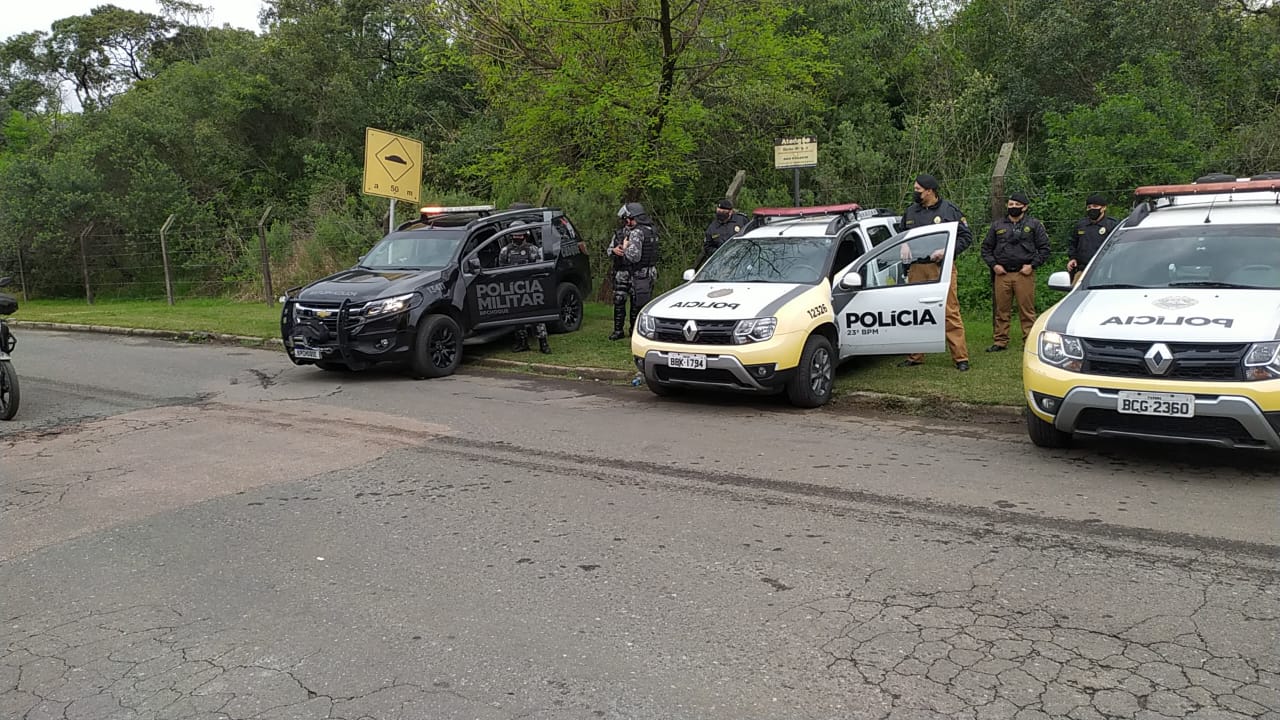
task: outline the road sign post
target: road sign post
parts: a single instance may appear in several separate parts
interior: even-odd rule
[[[816,167],[818,158],[817,141],[815,137],[807,136],[803,137],[781,138],[775,140],[774,147],[775,169],[793,169],[793,189],[795,206],[800,206],[800,169]]]
[[[395,205],[397,200],[419,203],[422,167],[422,145],[420,141],[373,128],[366,128],[363,190],[364,194],[390,198],[390,205],[388,223],[388,233],[395,229]]]

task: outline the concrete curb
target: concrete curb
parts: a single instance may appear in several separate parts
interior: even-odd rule
[[[1022,407],[964,403],[940,398],[927,398],[863,391],[855,391],[838,395],[833,405],[864,406],[884,411],[951,419],[966,419],[981,417],[1010,421],[1022,419]],[[211,343],[261,348],[284,351],[283,342],[278,338],[266,338],[195,331],[175,331],[35,321],[10,321],[13,327],[23,329],[82,332],[156,338],[192,343]],[[554,377],[576,377],[583,380],[606,381],[630,381],[636,377],[636,371],[586,367],[577,367],[495,358],[473,357],[464,360],[464,365],[523,371]]]

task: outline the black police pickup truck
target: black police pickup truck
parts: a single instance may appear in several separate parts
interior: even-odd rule
[[[547,322],[549,332],[575,332],[582,324],[584,298],[592,291],[591,271],[585,244],[561,209],[540,207],[495,212],[491,205],[422,209],[419,218],[403,224],[381,240],[352,268],[285,292],[280,328],[287,353],[295,365],[313,364],[325,370],[357,370],[383,363],[405,364],[415,377],[440,377],[452,374],[461,362],[463,344],[492,341],[525,323]],[[498,266],[500,250],[513,233],[523,231],[543,250],[543,262],[503,267]]]

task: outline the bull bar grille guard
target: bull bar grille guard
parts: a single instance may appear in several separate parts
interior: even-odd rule
[[[350,336],[348,324],[351,300],[347,297],[339,305],[334,336],[339,356],[345,364],[350,367],[357,363],[352,354],[350,346]],[[287,290],[283,299],[282,313],[283,317],[283,338],[293,341],[296,324],[294,320],[295,306],[299,304],[296,294],[300,288],[292,288]]]

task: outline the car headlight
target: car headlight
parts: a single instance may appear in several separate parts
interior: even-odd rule
[[[1043,362],[1072,371],[1078,371],[1082,370],[1084,354],[1083,344],[1079,338],[1054,332],[1042,332],[1039,338],[1038,353],[1039,357]]]
[[[641,313],[637,319],[636,328],[641,337],[653,340],[656,336],[656,322],[654,318],[646,313]]]
[[[767,341],[773,337],[777,322],[777,317],[766,317],[739,321],[734,328],[733,337],[734,344],[743,344]]]
[[[366,317],[373,317],[401,312],[411,307],[416,294],[411,293],[403,295],[375,300],[366,304],[362,313]]]
[[[1251,381],[1275,379],[1280,377],[1280,342],[1267,342],[1252,345],[1244,357],[1245,373],[1246,379]]]

